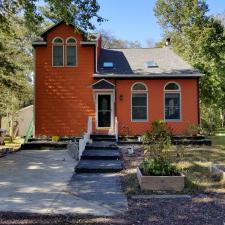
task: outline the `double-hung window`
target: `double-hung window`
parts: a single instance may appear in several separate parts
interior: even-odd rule
[[[61,37],[56,37],[55,39],[54,37],[52,48],[52,53],[53,57],[52,58],[52,62],[53,66],[57,67],[61,67],[64,66],[64,52],[63,39],[59,38]]]
[[[148,108],[147,110],[148,104],[148,91],[146,86],[142,83],[136,83],[132,86],[131,93],[132,91],[131,98],[131,107],[132,113],[131,111],[132,121],[147,121],[148,117],[147,115],[148,113]]]
[[[179,85],[173,82],[167,83],[164,89],[164,113],[165,121],[177,121],[181,120],[181,91]]]
[[[67,44],[66,47],[66,65],[69,66],[76,66],[77,62],[77,52],[76,39],[72,38],[68,38],[66,44]]]

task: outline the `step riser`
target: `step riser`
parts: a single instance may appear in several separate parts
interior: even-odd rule
[[[115,139],[115,136],[113,135],[107,135],[101,134],[103,135],[93,135],[89,136],[93,139],[94,138],[104,138],[102,139],[107,138],[108,138],[112,139],[110,138]]]
[[[87,145],[85,149],[88,150],[119,150],[119,148],[117,147],[109,147],[95,146],[89,146]]]
[[[84,168],[80,169],[76,169],[75,172],[78,173],[114,173],[119,172],[123,169],[87,169]]]
[[[86,160],[118,160],[121,158],[117,156],[82,156],[81,159]]]
[[[116,139],[104,138],[95,138],[91,139],[93,140],[93,142],[99,141],[98,142],[102,141],[107,142],[116,142]]]

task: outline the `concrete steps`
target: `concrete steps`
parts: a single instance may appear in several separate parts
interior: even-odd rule
[[[120,161],[121,156],[120,151],[117,145],[116,146],[115,136],[99,135],[92,135],[91,137],[93,141],[93,143],[87,145],[85,150],[83,153],[80,161],[75,169],[76,173],[107,173],[118,172],[122,170],[123,168],[123,164],[121,160]]]
[[[123,168],[123,166],[121,160],[81,160],[76,168],[76,173],[107,173],[118,172],[122,170]]]
[[[120,158],[120,154],[119,150],[102,150],[94,149],[92,150],[85,150],[82,155],[81,159],[85,159],[92,160],[94,159],[99,160],[118,160]]]

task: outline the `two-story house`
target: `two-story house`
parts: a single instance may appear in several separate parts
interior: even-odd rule
[[[181,134],[189,124],[199,124],[199,78],[201,74],[172,51],[170,47],[160,48],[120,49],[101,49],[101,34],[88,34],[62,22],[52,27],[42,34],[42,40],[33,42],[35,53],[35,132],[36,136],[44,135],[79,136],[86,130],[88,117],[92,117],[93,134],[115,134],[115,121],[118,121],[118,135],[140,135],[150,128],[152,120],[163,119],[173,129],[174,134]]]

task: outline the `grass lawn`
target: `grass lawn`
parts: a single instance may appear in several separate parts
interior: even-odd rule
[[[187,193],[205,192],[216,193],[225,193],[225,182],[221,181],[220,177],[217,177],[210,172],[210,167],[211,163],[215,164],[219,164],[225,167],[225,135],[220,137],[212,137],[213,145],[211,146],[205,146],[197,147],[193,146],[183,147],[181,146],[177,148],[174,145],[169,152],[170,161],[177,165],[180,170],[186,175],[186,189],[182,192]],[[143,159],[143,150],[141,146],[140,146],[135,149],[135,155],[129,156],[124,148],[123,152],[123,156],[126,168],[123,173],[123,185],[125,193],[129,195],[132,194],[145,194],[140,190],[136,176],[136,169]],[[147,194],[152,193],[148,191]]]

